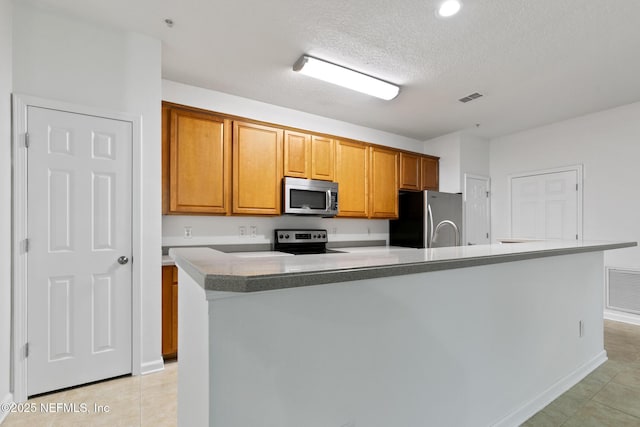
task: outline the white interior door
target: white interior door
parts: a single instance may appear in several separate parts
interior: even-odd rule
[[[490,179],[487,177],[477,176],[465,174],[464,192],[465,232],[465,245],[490,244]]]
[[[547,239],[578,239],[579,233],[579,194],[578,190],[579,178],[578,170],[573,169],[563,171],[525,175],[511,178],[511,237],[518,238]]]
[[[30,144],[27,153],[27,222],[29,250],[27,256],[27,331],[29,350],[27,361],[27,394],[31,395],[120,375],[131,372],[131,288],[132,274],[131,261],[122,264],[117,261],[120,256],[130,258],[132,253],[131,234],[132,124],[129,122],[29,106],[27,113],[27,125]]]

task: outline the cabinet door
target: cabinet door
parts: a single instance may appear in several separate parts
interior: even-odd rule
[[[421,156],[402,152],[400,154],[400,188],[407,190],[422,190],[421,175]]]
[[[281,210],[281,182],[283,174],[282,160],[283,130],[276,128],[245,122],[235,121],[233,127],[233,213],[257,215],[278,215]]]
[[[225,214],[229,212],[230,152],[230,121],[214,115],[172,108],[164,117],[169,119],[170,123],[162,129],[169,130],[169,146],[168,150],[169,160],[169,200],[168,213],[202,213]]]
[[[170,213],[170,182],[169,178],[170,174],[170,149],[169,151],[171,130],[170,126],[171,120],[171,109],[167,106],[163,104],[162,107],[162,154],[161,152],[162,160],[162,214],[165,215]]]
[[[336,180],[339,184],[338,199],[339,216],[344,217],[367,217],[369,208],[368,195],[368,169],[369,165],[368,152],[368,146],[364,144],[340,141],[336,141]]]
[[[398,174],[399,152],[378,147],[370,147],[370,175],[371,177],[370,218],[398,218]]]
[[[422,190],[430,190],[439,191],[439,161],[437,158],[429,157],[421,157]]]
[[[177,296],[177,267],[173,266],[162,266],[162,353],[164,357],[169,357],[174,356],[177,352]]]
[[[314,179],[333,181],[334,179],[334,167],[335,163],[334,156],[335,152],[333,139],[317,136],[313,136],[311,140],[311,178]]]
[[[302,133],[290,131],[284,131],[284,176],[303,178],[309,178],[309,174],[311,159],[311,139],[310,135]]]

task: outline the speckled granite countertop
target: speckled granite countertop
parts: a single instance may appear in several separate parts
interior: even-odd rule
[[[240,254],[225,253],[209,248],[176,248],[169,251],[177,266],[181,268],[206,290],[233,292],[254,292],[392,276],[500,263],[578,253],[616,249],[637,246],[637,242],[567,241],[542,241],[522,243],[468,246],[428,249],[420,249],[385,247],[373,247],[339,248],[345,253],[336,253],[313,255],[281,256],[275,252],[274,256],[244,257]]]

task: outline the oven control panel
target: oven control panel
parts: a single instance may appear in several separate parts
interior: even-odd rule
[[[276,243],[327,243],[327,230],[321,229],[277,229],[275,232],[275,239]]]

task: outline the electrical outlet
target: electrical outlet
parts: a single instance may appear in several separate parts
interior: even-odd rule
[[[247,233],[246,226],[240,226],[239,229],[239,233],[240,237],[245,237]]]
[[[184,238],[187,239],[191,239],[192,237],[192,227],[190,226],[185,226],[184,229]]]
[[[250,225],[250,237],[252,238],[256,238],[257,234],[257,226],[252,225],[251,227]]]

